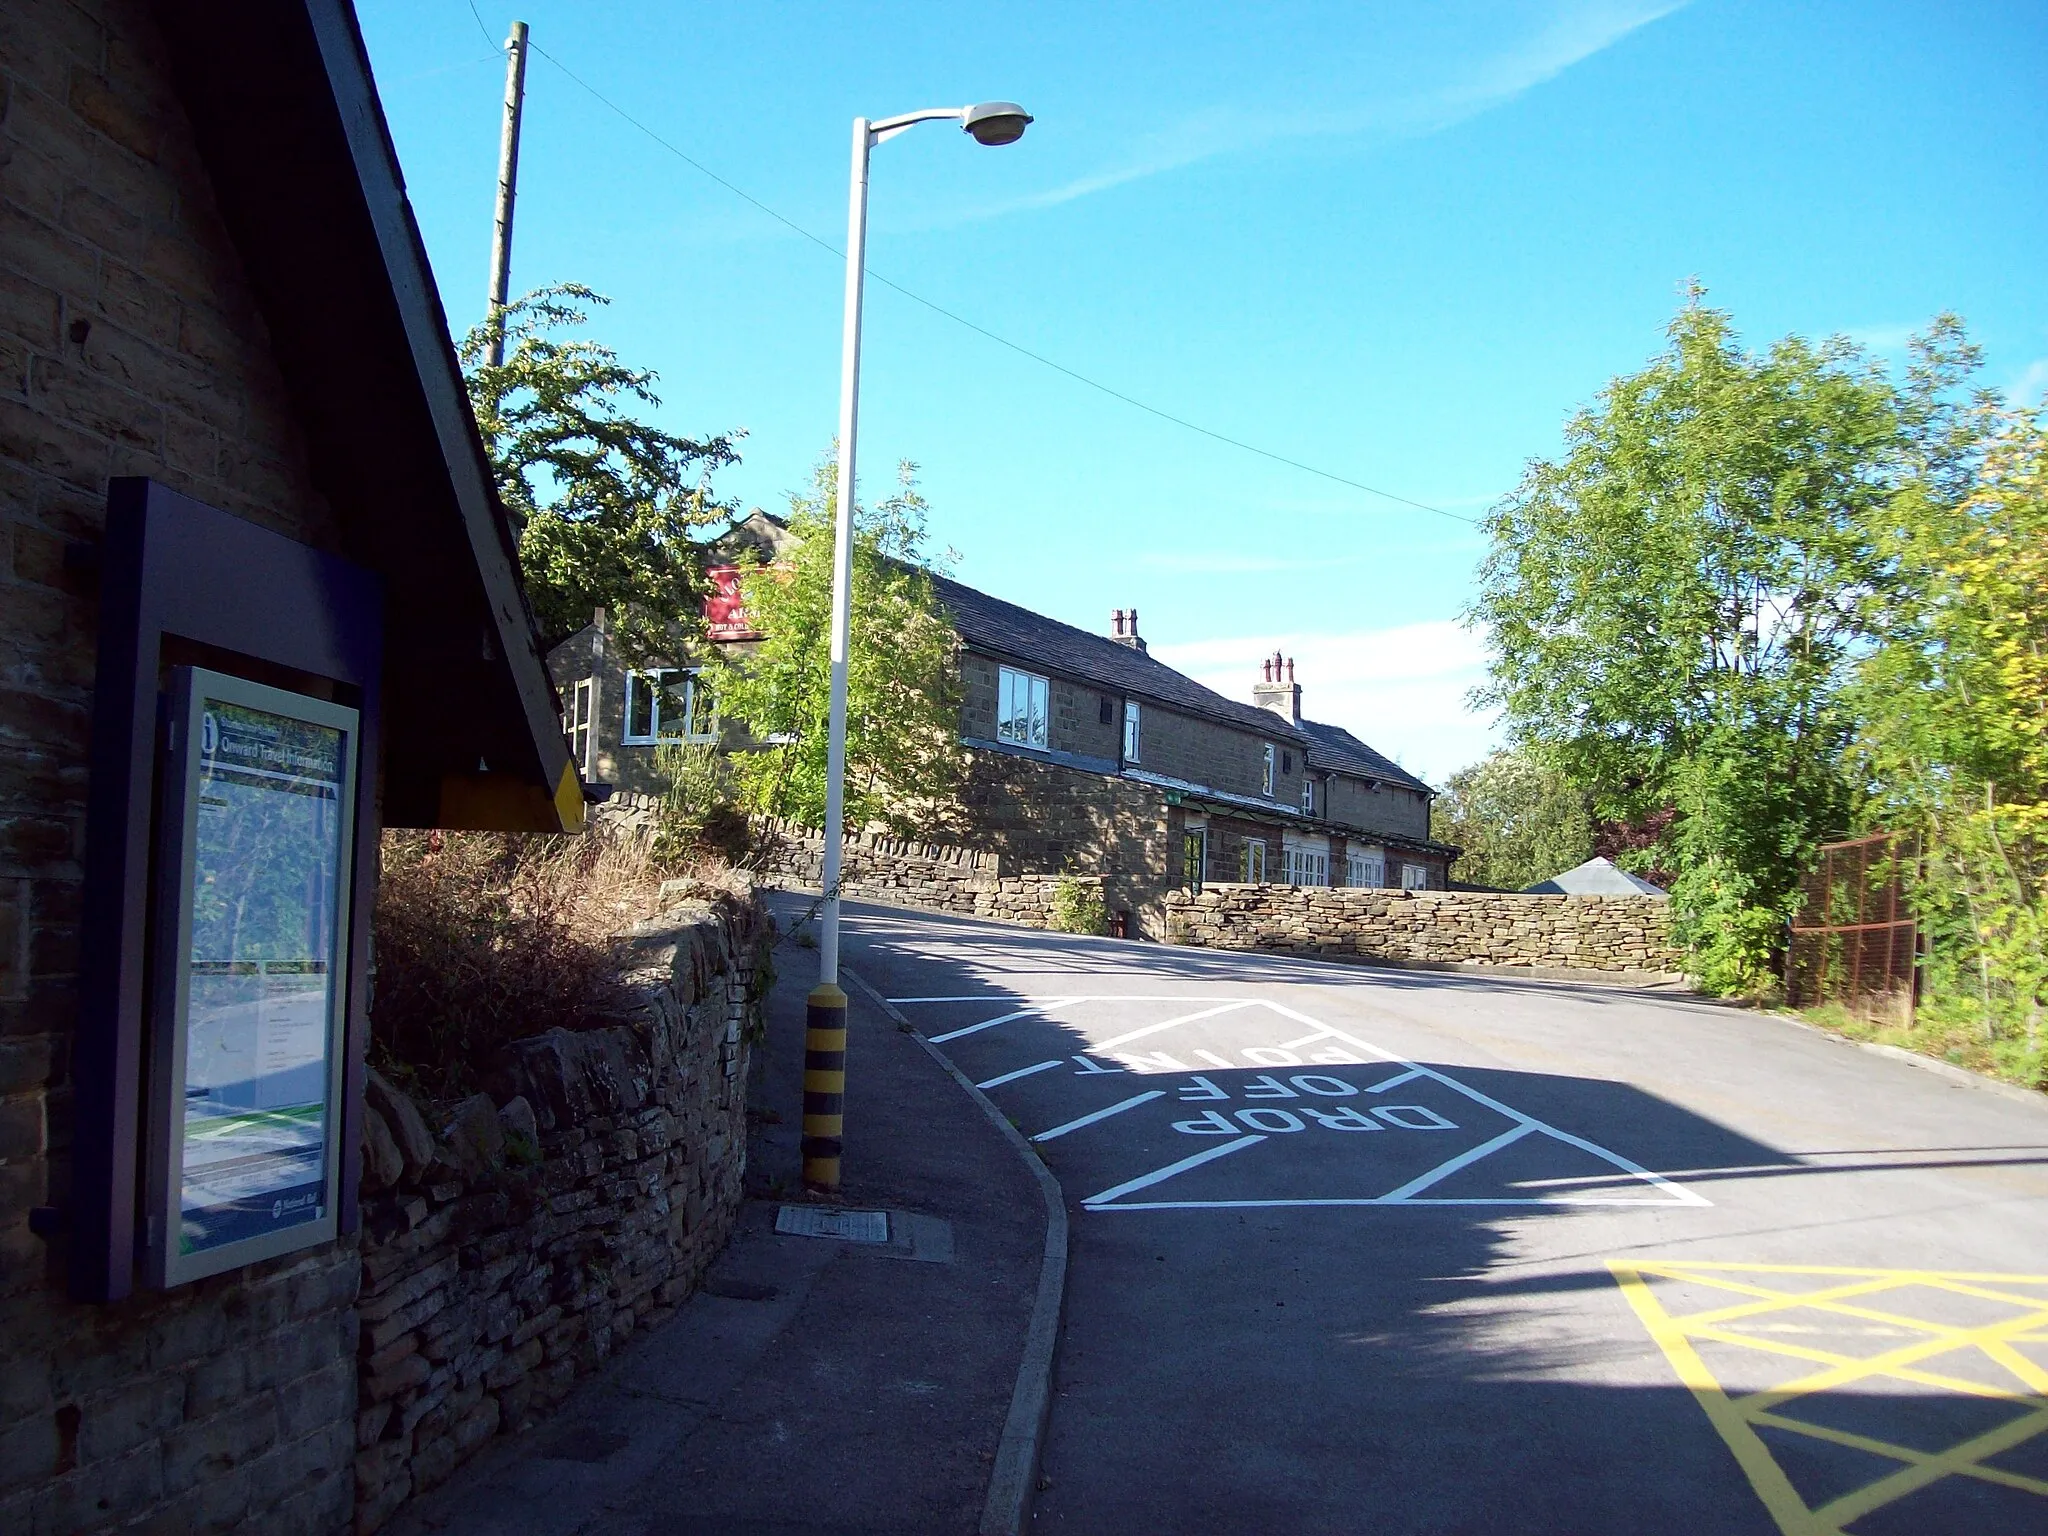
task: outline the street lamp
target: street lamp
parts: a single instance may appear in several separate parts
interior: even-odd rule
[[[838,984],[846,712],[859,376],[869,158],[873,147],[923,121],[953,120],[980,144],[997,147],[1018,141],[1033,118],[1014,102],[988,102],[963,107],[927,109],[878,120],[854,118],[844,308],[831,623],[826,824],[824,830],[819,982],[808,999],[803,1151],[804,1181],[814,1189],[838,1188],[842,1140],[846,999]]]

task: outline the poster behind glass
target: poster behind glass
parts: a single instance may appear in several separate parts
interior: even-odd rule
[[[176,902],[175,922],[162,928],[176,963],[163,969],[172,991],[158,1014],[171,1053],[159,1080],[164,1171],[159,1281],[171,1284],[324,1240],[334,1233],[345,986],[356,719],[354,710],[198,669],[179,669],[171,781],[181,843],[166,891]]]

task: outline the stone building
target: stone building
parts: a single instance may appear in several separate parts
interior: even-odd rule
[[[1164,938],[1164,894],[1172,888],[1220,881],[1445,890],[1455,849],[1429,838],[1430,787],[1341,727],[1304,718],[1290,660],[1267,657],[1246,702],[1225,697],[1151,657],[1134,610],[1116,612],[1108,634],[1093,634],[941,576],[933,584],[955,628],[966,770],[953,840],[998,855],[1005,875],[1076,873],[1103,876],[1111,910],[1132,937]],[[654,749],[663,740],[746,745],[729,737],[688,665],[636,672],[620,658],[601,616],[550,653],[549,664],[567,706],[571,742],[588,780],[611,783],[629,796],[654,790]],[[706,627],[713,644],[745,646],[758,637],[728,590],[720,588]],[[734,535],[769,560],[789,537],[776,520],[756,511]]]
[[[355,1213],[367,1020],[367,935],[378,825],[559,828],[580,822],[583,804],[477,432],[352,10],[345,0],[10,0],[0,11],[0,1384],[0,1531],[72,1532],[121,1527],[338,1531],[350,1525],[355,1494],[358,1252]],[[171,772],[154,725],[178,669],[189,666],[357,712],[362,755],[351,783],[356,880],[336,883],[355,920],[333,981],[340,1061],[322,1132],[338,1185],[332,1239],[162,1289],[144,1272],[143,1250],[165,1251],[137,1179],[164,1030],[160,988],[142,982],[167,884],[151,825],[156,782]]]
[[[1306,719],[1291,662],[1276,655],[1263,662],[1249,704],[1220,695],[1151,657],[1133,609],[1113,614],[1109,635],[1093,634],[941,577],[935,584],[960,636],[961,734],[969,761],[962,801],[970,841],[999,850],[1009,871],[1099,873],[1131,936],[1164,937],[1163,896],[1173,888],[1228,882],[1444,889],[1455,850],[1428,837],[1432,789],[1341,727]]]

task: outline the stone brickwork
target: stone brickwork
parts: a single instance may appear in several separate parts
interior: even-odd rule
[[[1177,890],[1167,896],[1168,930],[1172,942],[1215,948],[1264,951],[1409,965],[1516,967],[1542,971],[1593,971],[1664,979],[1682,972],[1683,954],[1670,938],[1668,900],[1650,896],[1566,896],[1212,884],[1196,895]]]
[[[339,549],[333,516],[315,489],[264,325],[218,213],[144,0],[9,0],[0,9],[0,1531],[89,1532],[149,1512],[162,1530],[330,1531],[348,1520],[357,1260],[353,1242],[105,1308],[65,1300],[61,1253],[30,1233],[27,1213],[66,1194],[90,706],[99,627],[89,560],[73,559],[101,537],[108,478],[141,474],[304,542]]]
[[[1062,677],[1048,679],[1048,744],[1052,749],[1114,761],[1120,757],[1122,739],[1122,697]],[[962,649],[958,661],[961,690],[961,729],[965,736],[996,740],[999,674],[1002,662]]]
[[[899,840],[868,834],[849,834],[843,842],[841,888],[844,897],[957,915],[1013,922],[1042,929],[1050,927],[1054,896],[1062,880],[1076,878],[1100,888],[1100,876],[1004,875],[997,854],[954,846]],[[768,881],[813,890],[822,888],[824,840],[821,832],[783,821],[757,823],[758,846],[753,857],[759,874]]]
[[[9,1266],[9,1294],[0,1304],[0,1532],[53,1536],[108,1531],[145,1518],[150,1529],[178,1532],[248,1529],[271,1533],[329,1533],[347,1528],[353,1500],[357,1254],[354,1237],[316,1250],[104,1308],[63,1302],[60,1276],[38,1266]]]
[[[1429,838],[1429,797],[1421,792],[1396,783],[1382,782],[1377,789],[1368,789],[1362,780],[1342,773],[1323,780],[1327,800],[1324,808],[1329,819],[1358,830],[1357,841],[1371,841],[1371,831],[1412,839]]]
[[[970,752],[961,799],[976,845],[994,851],[1008,871],[1044,871],[1048,880],[1061,870],[1102,878],[1108,910],[1132,914],[1132,937],[1164,938],[1164,893],[1177,874],[1177,848],[1163,791],[1156,787],[1079,770],[1017,754],[980,750]]]
[[[767,927],[754,905],[673,912],[635,937],[644,1014],[627,1025],[577,1034],[559,1030],[513,1043],[491,1074],[491,1090],[454,1107],[436,1138],[405,1096],[380,1079],[371,1086],[362,1259],[359,1410],[354,1421],[357,1532],[376,1531],[409,1496],[437,1485],[493,1436],[531,1423],[638,1330],[662,1321],[688,1296],[729,1235],[743,1194],[746,1056],[757,1025],[754,986]]]

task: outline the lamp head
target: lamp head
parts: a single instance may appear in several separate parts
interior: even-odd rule
[[[975,105],[967,109],[962,118],[962,128],[982,145],[999,146],[1015,143],[1034,119],[1018,104],[1010,102],[990,102]]]

